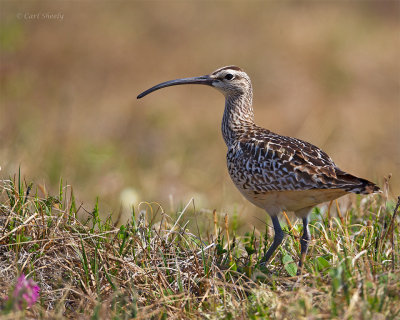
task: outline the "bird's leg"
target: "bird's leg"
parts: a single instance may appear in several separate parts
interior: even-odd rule
[[[299,262],[299,267],[301,271],[305,260],[309,244],[309,242],[311,239],[311,238],[308,226],[309,220],[309,219],[310,218],[306,217],[302,219],[303,221],[303,233],[300,241],[301,247],[301,258]]]
[[[273,223],[274,229],[274,239],[272,244],[269,248],[267,252],[261,261],[261,263],[267,263],[277,248],[282,242],[284,237],[284,234],[281,228],[278,217],[276,216],[272,216],[271,218]]]

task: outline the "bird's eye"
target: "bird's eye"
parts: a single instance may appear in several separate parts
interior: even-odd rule
[[[231,80],[235,77],[231,74],[227,74],[225,77],[226,80]]]

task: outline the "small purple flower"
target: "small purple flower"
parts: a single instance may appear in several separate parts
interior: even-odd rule
[[[14,300],[19,309],[21,310],[25,304],[29,307],[32,307],[38,299],[39,295],[40,287],[31,279],[27,279],[24,274],[20,274],[22,275],[17,279],[17,283],[14,290],[13,295]]]

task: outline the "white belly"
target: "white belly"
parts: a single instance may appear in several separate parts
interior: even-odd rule
[[[339,189],[316,189],[293,191],[271,191],[257,194],[253,190],[245,189],[238,187],[239,191],[243,194],[245,198],[255,205],[266,210],[269,215],[273,216],[284,210],[287,211],[292,211],[296,212],[306,208],[311,208],[323,202],[330,201],[348,193],[346,191]],[[302,212],[300,216],[304,215]]]

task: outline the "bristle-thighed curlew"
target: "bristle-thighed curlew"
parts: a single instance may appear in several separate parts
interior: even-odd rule
[[[137,98],[141,98],[156,90],[170,86],[185,84],[201,84],[214,87],[225,95],[225,109],[222,122],[222,134],[228,149],[227,154],[227,166],[231,179],[239,190],[250,202],[259,207],[266,210],[271,217],[275,233],[274,240],[263,259],[266,264],[282,241],[284,236],[277,215],[282,211],[292,211],[303,220],[303,233],[301,239],[301,258],[299,262],[301,268],[307,252],[310,236],[308,225],[308,217],[313,207],[323,202],[333,200],[348,193],[367,194],[381,191],[374,183],[347,173],[339,169],[328,155],[316,146],[302,140],[276,134],[255,124],[252,103],[252,85],[249,77],[241,68],[234,66],[228,66],[219,69],[208,75],[196,77],[173,80],[161,83],[141,93]]]

